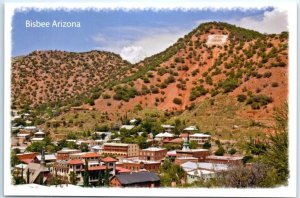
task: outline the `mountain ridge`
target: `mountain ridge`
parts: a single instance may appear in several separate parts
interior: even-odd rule
[[[133,117],[145,109],[152,108],[164,111],[166,115],[184,115],[188,118],[198,113],[192,110],[200,108],[202,113],[207,112],[207,119],[199,118],[200,125],[204,125],[210,119],[216,124],[218,119],[212,114],[219,114],[225,104],[230,104],[235,111],[229,112],[237,118],[227,122],[227,131],[238,119],[244,123],[248,120],[258,121],[267,127],[273,124],[269,118],[275,108],[287,101],[287,88],[288,42],[287,44],[288,33],[284,32],[280,34],[264,34],[225,23],[211,22],[202,24],[162,52],[156,54],[133,65],[118,59],[124,71],[118,79],[109,74],[110,80],[100,86],[96,85],[97,90],[95,96],[86,89],[87,95],[69,99],[80,101],[76,103],[66,103],[60,106],[65,107],[79,106],[83,109],[96,111],[103,113],[109,122],[117,121],[125,114],[129,114]],[[208,45],[208,37],[212,35],[226,35],[226,42],[220,45]],[[209,109],[205,110],[200,105],[208,102],[214,106],[204,105]],[[217,110],[208,113],[211,107]],[[262,132],[269,129],[261,127]],[[64,115],[68,116],[68,109]],[[80,130],[87,129],[81,126]],[[92,130],[91,126],[87,130]]]

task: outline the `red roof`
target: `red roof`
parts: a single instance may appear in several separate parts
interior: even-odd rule
[[[33,152],[29,153],[17,154],[18,159],[21,161],[27,159],[25,160],[32,159],[32,160],[39,154],[37,152]]]
[[[32,160],[34,159],[21,159],[20,161],[26,164],[28,164],[34,161]]]
[[[183,139],[181,138],[176,138],[170,141],[172,143],[182,143],[183,141]]]
[[[73,160],[69,160],[68,163],[69,164],[73,165],[78,164],[83,164],[83,162],[81,160],[77,159],[71,159]]]
[[[100,159],[104,162],[109,162],[107,163],[112,162],[117,162],[117,160],[111,157],[108,157]]]
[[[121,167],[117,166],[116,168],[116,172],[117,171],[120,173],[124,173],[131,172],[131,170]]]
[[[100,157],[100,154],[96,153],[87,153],[80,156],[83,158],[87,158],[96,157]]]
[[[99,170],[106,170],[106,166],[99,165],[97,166],[88,167],[89,172],[90,171]]]

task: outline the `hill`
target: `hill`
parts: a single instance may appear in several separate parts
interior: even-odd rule
[[[123,122],[128,118],[136,117],[141,118],[152,117],[163,123],[175,124],[177,118],[183,120],[188,124],[196,124],[204,131],[208,131],[215,135],[230,138],[241,138],[250,134],[264,134],[272,131],[273,122],[271,117],[275,108],[280,106],[287,100],[288,88],[288,33],[284,32],[280,34],[264,34],[225,23],[212,22],[202,24],[164,51],[148,58],[134,65],[130,65],[119,58],[115,59],[117,63],[123,63],[106,73],[108,81],[102,79],[98,82],[102,84],[95,94],[84,87],[94,87],[96,83],[90,84],[84,82],[77,84],[85,93],[84,97],[78,97],[77,92],[72,92],[76,99],[76,103],[61,105],[62,108],[73,106],[79,107],[71,110],[67,108],[58,115],[45,120],[44,128],[54,134],[59,136],[70,132],[94,130],[100,125],[114,126]],[[20,86],[19,90],[14,87],[15,93],[25,93]],[[85,61],[87,67],[91,67],[92,61]],[[124,68],[123,75],[118,72],[120,68]],[[82,78],[87,78],[83,74],[79,72],[78,75]],[[28,57],[26,64],[33,64]],[[63,74],[56,73],[59,80]],[[67,62],[74,61],[71,56]],[[108,69],[102,67],[99,72]],[[57,61],[66,60],[59,57]],[[41,79],[42,84],[46,81]],[[56,94],[52,94],[53,99]]]
[[[256,119],[268,122],[269,117],[272,113],[274,108],[287,100],[287,64],[288,60],[287,49],[287,33],[267,35],[228,24],[215,22],[202,24],[172,46],[160,53],[146,59],[136,65],[134,74],[122,80],[120,84],[114,85],[102,94],[103,97],[95,100],[95,109],[102,111],[117,114],[127,111],[131,111],[135,108],[156,108],[169,112],[183,111],[190,108],[208,99],[213,100],[218,95],[226,95],[237,103],[241,103],[244,108],[242,108],[236,112],[237,116],[246,118],[250,117]],[[211,44],[208,40],[213,36],[217,37],[222,36],[227,37],[223,43],[217,42]]]
[[[109,52],[93,51],[82,53],[77,53],[61,51],[34,51],[28,55],[14,58],[12,60],[12,90],[13,108],[17,108],[29,106],[33,107],[34,106],[45,103],[54,103],[73,100],[75,106],[81,104],[81,102],[87,102],[92,103],[92,100],[86,100],[84,101],[76,100],[73,98],[84,93],[88,93],[89,98],[98,98],[100,94],[99,91],[101,90],[105,83],[116,80],[121,80],[131,66],[131,64],[124,60],[118,55]]]

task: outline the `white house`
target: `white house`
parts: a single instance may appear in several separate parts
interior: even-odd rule
[[[136,126],[132,125],[123,125],[119,128],[122,129],[131,130]]]
[[[211,138],[211,135],[200,133],[194,133],[196,134],[189,135],[190,141],[195,141],[199,144],[197,145],[202,145],[206,142],[209,142]]]

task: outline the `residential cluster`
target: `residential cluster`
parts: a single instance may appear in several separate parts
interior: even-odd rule
[[[213,154],[210,148],[204,149],[203,145],[212,141],[210,134],[199,133],[197,126],[187,126],[179,135],[175,135],[174,130],[175,126],[163,124],[164,132],[158,134],[154,136],[148,135],[146,141],[150,143],[148,148],[141,149],[138,144],[125,143],[121,142],[120,138],[112,138],[112,133],[107,131],[99,131],[91,133],[98,135],[99,139],[67,139],[66,142],[72,142],[77,145],[82,145],[83,143],[88,146],[84,152],[80,149],[68,148],[67,147],[53,153],[46,153],[44,147],[38,152],[28,152],[27,148],[35,142],[44,141],[48,134],[41,129],[35,126],[13,126],[12,130],[17,132],[12,135],[11,149],[15,151],[18,163],[11,167],[12,177],[21,177],[26,184],[54,185],[65,184],[83,186],[101,186],[124,187],[157,187],[161,186],[161,166],[167,159],[173,164],[180,166],[185,174],[181,182],[183,184],[190,184],[198,180],[206,180],[215,177],[218,172],[227,171],[233,167],[242,163],[243,156],[239,155],[231,155],[217,156]],[[122,133],[123,129],[130,131],[135,127],[135,119],[131,119],[129,125],[121,125],[119,133]],[[180,145],[180,149],[169,150],[164,146],[169,143]],[[195,148],[190,148],[190,141],[197,144]],[[176,186],[176,182],[172,182],[171,186]],[[52,142],[54,145],[58,142]]]

